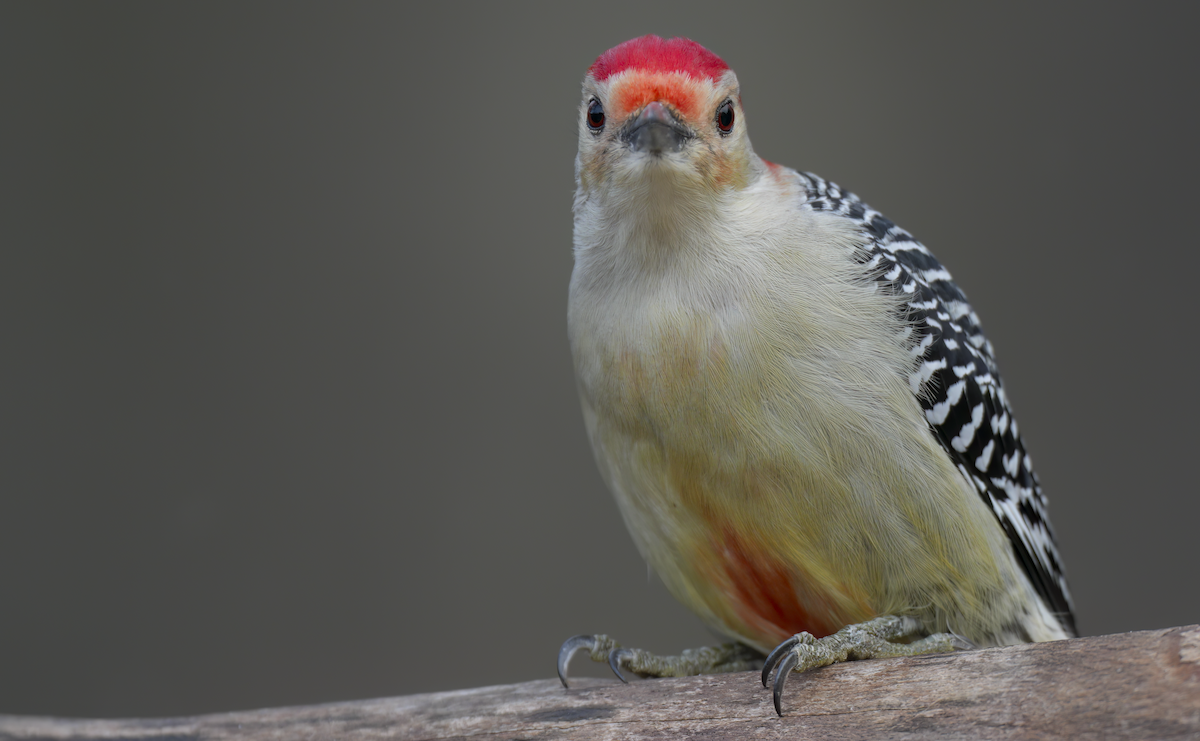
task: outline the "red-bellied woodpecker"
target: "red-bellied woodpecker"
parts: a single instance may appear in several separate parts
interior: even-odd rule
[[[688,39],[647,36],[623,43],[599,57],[584,77],[576,168],[574,268],[570,289],[569,331],[586,425],[600,470],[640,551],[676,597],[712,628],[738,642],[664,658],[619,646],[606,636],[577,636],[565,642],[558,661],[561,679],[575,650],[644,676],[673,676],[748,668],[774,647],[763,670],[764,685],[776,665],[775,704],[790,672],[847,660],[1066,638],[1076,634],[1070,601],[1039,486],[1002,389],[991,347],[963,293],[927,248],[852,194],[827,181],[761,160],[750,147],[736,76],[719,57]]]

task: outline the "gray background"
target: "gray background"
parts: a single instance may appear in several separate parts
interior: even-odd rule
[[[821,174],[850,188],[930,245],[966,289],[997,347],[1007,386],[1048,494],[1085,634],[1196,623],[1196,346],[1197,58],[1190,20],[1146,8],[928,4],[584,3],[474,7],[386,4],[37,4],[0,7],[0,712],[100,716],[177,714],[421,692],[550,677],[559,642],[576,632],[607,631],[627,643],[669,653],[711,638],[646,572],[592,463],[577,405],[565,329],[576,105],[584,68],[607,47],[644,32],[692,36],[723,56],[740,74],[752,141],[765,158]]]

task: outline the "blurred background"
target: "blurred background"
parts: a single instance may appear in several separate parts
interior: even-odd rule
[[[997,348],[1008,391],[1048,496],[1085,635],[1200,622],[1196,569],[1196,334],[1197,52],[1191,19],[1138,4],[1041,5],[695,2],[673,5],[642,2],[483,5],[358,3],[3,3],[0,16],[0,712],[78,716],[169,715],[386,696],[553,677],[558,645],[573,633],[606,631],[626,643],[669,654],[713,639],[646,571],[594,466],[577,403],[565,325],[577,104],[583,71],[603,50],[641,33],[691,36],[721,55],[739,73],[751,136],[760,155],[842,183],[927,243],[965,288]]]

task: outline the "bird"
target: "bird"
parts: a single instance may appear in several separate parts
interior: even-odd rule
[[[993,347],[962,290],[928,248],[851,192],[817,176],[763,160],[751,148],[737,75],[720,57],[693,40],[649,35],[626,41],[601,54],[585,73],[577,119],[572,273],[568,301],[568,332],[585,425],[596,462],[637,548],[674,597],[731,642],[667,657],[623,646],[605,634],[578,635],[563,643],[557,666],[565,687],[569,662],[577,652],[641,676],[678,676],[761,667],[764,688],[772,672],[776,713],[789,675],[837,662],[1063,639],[1077,635],[1072,604],[1043,493],[1001,383]]]

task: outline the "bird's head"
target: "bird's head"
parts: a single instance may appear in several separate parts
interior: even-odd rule
[[[753,154],[745,128],[737,78],[722,59],[697,43],[685,38],[664,39],[652,34],[621,43],[600,56],[590,67],[583,83],[583,94],[579,114],[579,149],[576,174],[582,191],[610,187],[638,189],[671,185],[688,190],[721,191],[746,187],[761,164]]]

